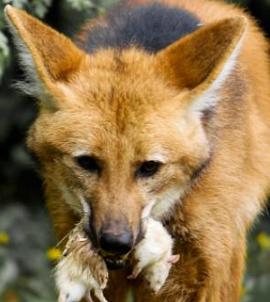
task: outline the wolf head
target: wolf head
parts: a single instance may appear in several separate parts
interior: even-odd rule
[[[237,60],[246,22],[241,18],[226,19],[215,23],[202,26],[197,30],[155,54],[151,54],[141,49],[134,47],[123,49],[102,49],[90,55],[78,48],[71,40],[20,10],[7,6],[5,12],[14,35],[22,63],[26,72],[26,81],[19,85],[23,90],[37,98],[40,110],[37,118],[30,130],[28,140],[29,147],[39,158],[47,187],[61,192],[62,200],[55,200],[55,207],[60,203],[65,203],[77,216],[86,217],[86,224],[93,239],[104,251],[115,254],[126,254],[138,240],[141,232],[141,221],[144,216],[151,215],[157,219],[162,219],[171,213],[174,205],[181,202],[183,195],[190,187],[192,180],[198,171],[210,158],[211,146],[207,133],[210,112],[217,110],[220,97],[220,91],[237,65]]]

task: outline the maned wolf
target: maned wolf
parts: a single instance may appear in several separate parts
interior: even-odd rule
[[[126,2],[104,16],[88,22],[74,42],[20,10],[7,5],[5,12],[19,49],[20,59],[26,73],[26,82],[18,84],[24,91],[38,99],[39,113],[29,132],[28,145],[40,160],[48,207],[59,239],[64,238],[83,217],[85,231],[97,253],[103,257],[109,268],[122,266],[122,270],[111,272],[105,298],[112,302],[124,302],[131,293],[136,301],[203,302],[239,302],[246,246],[246,233],[257,215],[264,207],[270,184],[270,71],[267,41],[253,19],[240,9],[221,1],[195,0],[166,0],[153,3],[143,0]],[[180,260],[172,266],[168,266],[173,253],[180,255]],[[154,294],[150,286],[156,283],[159,290]],[[145,218],[152,222],[144,225]],[[130,274],[135,279],[131,280],[126,277]],[[152,258],[152,253],[161,257]]]

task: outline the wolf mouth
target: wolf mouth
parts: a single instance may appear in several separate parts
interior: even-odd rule
[[[101,256],[104,260],[109,270],[113,270],[122,269],[128,265],[128,262],[130,253],[128,253],[124,255],[116,255],[104,252],[105,251],[100,251]]]
[[[116,270],[124,268],[127,264],[127,261],[124,259],[119,258],[115,258],[105,257],[104,260],[106,264],[108,269],[111,270]]]

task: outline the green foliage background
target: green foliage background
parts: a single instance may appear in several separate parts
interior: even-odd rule
[[[0,0],[0,206],[0,302],[48,302],[57,301],[51,274],[55,254],[49,249],[55,245],[50,224],[41,192],[41,182],[33,162],[25,147],[25,137],[29,126],[35,117],[36,111],[35,102],[31,99],[21,95],[12,88],[12,83],[23,77],[21,70],[18,66],[14,49],[3,15],[3,7],[9,3],[15,6],[26,10],[61,31],[69,35],[75,34],[86,19],[101,14],[117,0]],[[270,302],[270,222],[269,215],[264,215],[251,234],[249,242],[248,269],[243,287],[243,302]],[[257,19],[266,32],[270,33],[270,0],[239,0],[237,1],[230,1],[246,7]]]

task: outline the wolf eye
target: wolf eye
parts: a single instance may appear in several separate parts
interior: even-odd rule
[[[95,158],[91,156],[83,155],[75,158],[76,161],[79,166],[85,170],[92,173],[100,173],[101,169],[101,166],[99,162],[96,158]]]
[[[143,162],[136,172],[136,175],[139,177],[144,177],[144,178],[153,176],[155,174],[158,172],[162,164],[161,162],[155,161],[146,161],[144,162]]]

